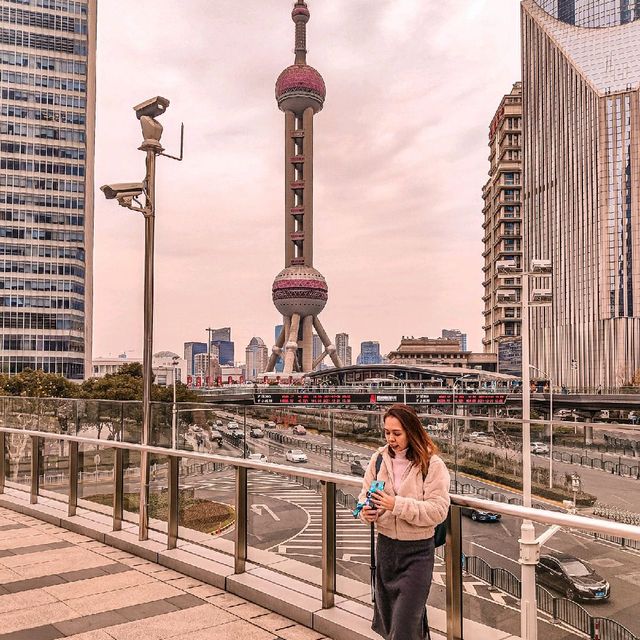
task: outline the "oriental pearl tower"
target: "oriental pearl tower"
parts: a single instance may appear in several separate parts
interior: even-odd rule
[[[331,342],[318,317],[328,300],[328,288],[324,277],[313,266],[313,116],[322,109],[326,93],[325,83],[318,71],[306,63],[306,24],[311,16],[305,1],[297,1],[292,11],[292,18],[295,24],[295,62],[281,73],[276,81],[275,94],[279,109],[285,113],[285,267],[275,278],[272,289],[272,297],[275,307],[283,316],[283,329],[276,342],[268,363],[267,371],[272,373],[279,357],[284,353],[284,374],[312,371],[328,354],[336,367],[342,366],[335,347]],[[313,331],[314,327],[325,349],[317,359],[313,361]]]

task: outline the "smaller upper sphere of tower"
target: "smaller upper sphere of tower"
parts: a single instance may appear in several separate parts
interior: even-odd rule
[[[276,81],[275,95],[279,108],[283,111],[292,111],[296,113],[301,113],[310,106],[316,113],[321,110],[326,96],[326,88],[323,78],[315,68],[305,64],[294,64],[283,70]]]
[[[296,3],[292,11],[292,18],[294,22],[308,22],[310,17],[310,13],[308,7],[303,3]]]

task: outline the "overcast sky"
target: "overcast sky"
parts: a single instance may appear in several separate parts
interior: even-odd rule
[[[519,2],[508,0],[309,0],[308,60],[323,76],[328,90],[324,109],[316,116],[314,136],[314,266],[324,274],[329,286],[329,302],[320,317],[328,333],[349,332],[355,361],[362,340],[379,340],[384,354],[397,346],[402,335],[439,337],[441,328],[458,328],[468,333],[470,349],[482,350],[482,184],[487,180],[487,127],[502,97],[520,77]],[[154,350],[182,351],[183,341],[206,340],[205,327],[231,326],[238,361],[252,336],[260,336],[271,347],[275,324],[281,320],[271,301],[272,278],[284,267],[283,117],[274,100],[274,83],[281,70],[293,62],[293,26],[290,0],[104,0],[99,3],[98,36],[96,184],[141,180],[145,169],[139,125],[131,106],[158,93],[170,99],[162,142],[170,154],[178,151],[180,121],[185,122],[185,159],[181,164],[162,157],[158,163]],[[143,217],[104,200],[98,191],[95,224],[94,357],[142,350],[142,289],[144,233]]]

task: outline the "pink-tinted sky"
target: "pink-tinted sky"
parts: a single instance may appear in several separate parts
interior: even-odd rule
[[[437,336],[442,328],[458,328],[468,333],[470,348],[481,350],[482,187],[487,177],[487,129],[501,97],[519,77],[519,2],[510,0],[309,0],[308,62],[320,71],[327,85],[327,100],[315,123],[315,266],[327,277],[330,299],[321,317],[328,333],[349,332],[355,360],[361,340],[378,339],[385,353],[396,347],[402,335]],[[274,82],[280,71],[293,62],[293,26],[290,0],[104,0],[99,3],[96,187],[108,182],[141,181],[145,167],[139,126],[131,106],[158,93],[170,99],[163,140],[168,152],[178,152],[179,122],[185,122],[185,159],[181,164],[161,157],[158,164],[156,240],[155,348],[181,352],[184,340],[206,340],[205,327],[232,326],[238,360],[251,337],[258,334],[270,347],[279,317],[271,301],[271,283],[283,265],[283,117],[274,100]],[[142,344],[142,278],[144,239],[142,217],[105,200],[97,193],[95,234],[94,358],[131,350],[139,355]]]

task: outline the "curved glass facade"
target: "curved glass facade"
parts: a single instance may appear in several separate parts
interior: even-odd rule
[[[609,27],[628,23],[640,18],[640,0],[535,0],[536,3],[550,15],[565,23],[581,27],[594,28]]]

